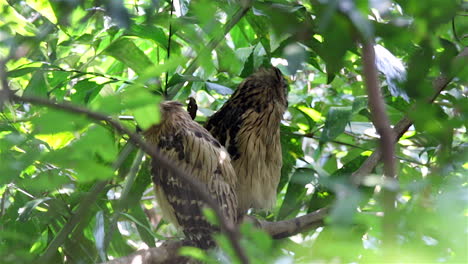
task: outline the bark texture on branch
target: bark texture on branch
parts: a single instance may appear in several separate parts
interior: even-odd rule
[[[273,239],[280,239],[292,236],[305,231],[322,226],[323,226],[324,222],[324,218],[329,214],[329,208],[325,207],[305,215],[291,219],[280,221],[274,222],[270,222],[262,220],[259,220],[260,228],[270,235]]]

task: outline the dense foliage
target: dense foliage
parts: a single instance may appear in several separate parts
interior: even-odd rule
[[[277,65],[290,79],[289,107],[282,126],[283,167],[276,208],[270,212],[252,212],[258,217],[273,221],[293,218],[329,205],[333,207],[323,226],[285,239],[275,240],[249,225],[241,226],[242,244],[252,263],[310,263],[314,262],[353,263],[379,262],[389,257],[382,246],[386,234],[383,224],[381,190],[389,187],[397,191],[395,218],[397,240],[390,252],[394,262],[467,262],[467,137],[468,103],[466,83],[468,75],[467,58],[454,65],[452,60],[467,44],[467,2],[457,0],[405,1],[298,0],[248,1],[221,0],[137,1],[124,0],[76,1],[7,0],[0,2],[0,50],[2,89],[11,88],[17,95],[69,103],[118,118],[130,130],[144,129],[159,120],[157,102],[166,98],[185,102],[190,95],[195,98],[199,108],[196,120],[202,123],[223,104],[241,80],[262,66]],[[40,256],[52,263],[92,263],[125,256],[140,248],[153,247],[176,235],[175,229],[162,220],[151,187],[147,157],[109,124],[56,108],[2,98],[0,94],[0,263],[32,263]],[[403,61],[387,60],[379,69],[384,73],[380,79],[388,116],[393,125],[408,115],[414,124],[396,144],[398,185],[382,181],[380,166],[358,186],[352,184],[350,176],[378,146],[377,135],[371,121],[363,77],[360,41],[373,39]],[[427,101],[434,93],[431,82],[441,74],[454,78],[432,104]],[[219,236],[222,246],[232,261],[236,261],[226,237]],[[189,249],[186,253],[207,260],[214,258]]]

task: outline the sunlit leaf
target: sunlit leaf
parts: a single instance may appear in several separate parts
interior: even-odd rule
[[[29,220],[29,219],[33,213],[33,210],[36,210],[39,205],[51,199],[52,198],[47,197],[46,198],[42,198],[33,200],[27,203],[24,208],[21,208],[21,212],[19,216],[19,220],[21,221],[25,221]]]
[[[136,108],[133,112],[135,119],[142,130],[146,130],[147,129],[151,126],[159,122],[160,120],[160,116],[158,107],[156,103],[152,104],[149,104],[143,107]]]
[[[154,65],[149,58],[145,55],[143,51],[139,49],[137,45],[129,38],[121,38],[113,43],[106,49],[106,53],[115,58],[121,61],[136,72],[138,74],[143,74],[146,70]]]
[[[29,82],[28,86],[25,89],[23,94],[29,96],[47,97],[47,85],[45,81],[44,74],[45,73],[41,70],[37,70],[39,71],[34,72],[32,77]]]
[[[53,134],[68,131],[76,131],[81,129],[89,123],[85,116],[81,114],[72,114],[67,112],[55,110],[48,110],[42,114],[38,117],[32,120],[33,127],[36,134]]]

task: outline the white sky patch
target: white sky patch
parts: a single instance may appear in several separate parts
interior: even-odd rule
[[[294,242],[298,243],[302,243],[304,240],[301,234],[296,235],[292,236],[289,238]]]
[[[281,65],[288,66],[288,63],[286,59],[278,58],[271,58],[271,63],[275,68],[277,65]]]
[[[369,129],[365,129],[364,133],[367,135],[371,136],[372,137],[376,137],[376,138],[380,136],[378,135],[376,130],[373,128],[367,128]]]
[[[181,0],[174,0],[173,3],[174,11],[174,15],[175,13],[176,17],[180,17],[186,14],[188,10],[187,11],[187,7],[182,5],[180,1]]]
[[[124,226],[127,224],[122,222],[117,222],[117,226],[121,234],[125,236],[129,236],[130,234],[128,227]]]
[[[310,184],[306,184],[305,186],[307,190],[306,194],[309,195],[310,195],[314,192],[315,188],[313,185],[314,184],[308,183]]]

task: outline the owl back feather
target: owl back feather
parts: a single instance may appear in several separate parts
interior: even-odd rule
[[[237,192],[239,199],[239,212],[244,213],[248,208],[269,209],[274,205],[276,198],[276,190],[280,178],[282,163],[282,157],[280,139],[280,123],[287,106],[287,83],[278,68],[262,69],[245,79],[238,87],[235,92],[221,108],[221,109],[208,119],[205,127],[228,151],[231,157],[233,166],[238,177]]]
[[[229,156],[223,146],[202,127],[191,119],[190,115],[183,109],[181,104],[177,102],[165,102],[161,104],[162,120],[160,124],[153,126],[144,132],[145,139],[159,151],[167,157],[186,173],[201,182],[220,207],[226,219],[234,224],[237,214],[237,197],[235,191],[237,181]],[[199,195],[188,185],[183,182],[153,160],[151,172],[155,187],[157,200],[163,212],[163,216],[182,230],[187,238],[197,246],[203,248],[208,248],[214,245],[211,235],[219,229],[208,223],[203,214],[202,209],[206,206]]]

